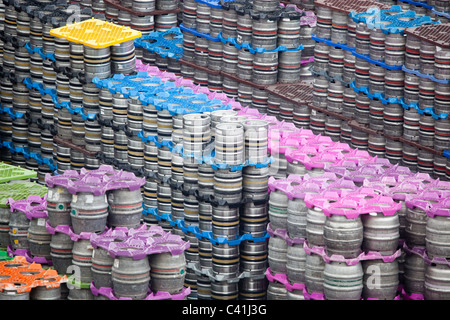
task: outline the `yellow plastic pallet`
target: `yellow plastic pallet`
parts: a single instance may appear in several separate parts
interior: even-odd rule
[[[99,49],[121,43],[141,37],[141,32],[127,27],[93,18],[92,19],[53,29],[51,29],[50,34],[56,37],[66,39],[73,42],[85,45],[92,48]]]

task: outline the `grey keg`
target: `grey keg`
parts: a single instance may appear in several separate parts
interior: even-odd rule
[[[391,262],[385,262],[382,260],[366,260],[361,262],[364,272],[362,297],[365,299],[371,298],[381,300],[392,300],[396,297],[399,283],[399,269],[398,262],[395,260]]]
[[[328,300],[360,300],[363,289],[363,270],[361,262],[355,264],[349,265],[344,262],[338,262],[333,261],[325,264],[324,273],[324,283],[323,285],[325,298]]]
[[[186,259],[183,253],[177,255],[169,252],[163,252],[165,253],[152,254],[148,257],[150,268],[150,287],[153,292],[161,291],[168,292],[171,294],[175,294],[182,291],[185,280]]]
[[[144,298],[148,295],[148,291],[150,279],[150,271],[149,260],[146,256],[140,259],[132,257],[122,256],[117,256],[114,260],[111,272],[114,295],[119,298],[124,297],[130,298],[134,300],[139,300]]]

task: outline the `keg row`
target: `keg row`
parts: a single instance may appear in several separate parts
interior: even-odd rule
[[[387,70],[383,66],[371,63],[350,51],[331,46],[327,43],[319,42],[315,48],[314,70],[327,73],[331,78],[340,79],[351,85],[347,87],[340,81],[329,82],[330,78],[319,75],[314,81],[313,105],[355,120],[375,131],[383,131],[386,135],[376,135],[353,128],[347,123],[321,112],[309,112],[305,107],[298,111],[300,120],[297,125],[308,125],[317,133],[328,135],[337,141],[347,142],[358,148],[370,151],[372,155],[387,158],[394,163],[401,163],[415,170],[432,174],[445,180],[445,168],[447,160],[440,152],[448,148],[449,138],[447,131],[449,120],[438,115],[448,114],[446,96],[448,85],[399,70]],[[317,28],[321,38],[330,39],[334,43],[342,43],[360,53],[385,62],[389,66],[401,67],[406,60],[411,61],[409,51],[405,49],[409,36],[401,32],[384,34],[380,29],[371,28],[363,21],[356,22],[351,17],[328,8],[320,8],[317,16],[326,19],[327,23]],[[335,25],[346,25],[346,28],[336,29]],[[430,147],[438,152],[433,153],[426,149]],[[399,39],[390,41],[390,37]],[[415,143],[425,147],[421,149]]]

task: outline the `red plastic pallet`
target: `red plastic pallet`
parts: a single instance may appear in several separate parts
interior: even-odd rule
[[[444,48],[450,48],[450,22],[445,24],[429,25],[423,25],[423,26],[407,28],[404,32],[408,35],[411,35],[423,40],[427,41],[437,46]]]

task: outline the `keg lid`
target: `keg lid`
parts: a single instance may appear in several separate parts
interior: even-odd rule
[[[128,236],[133,237],[141,239],[147,239],[150,237],[157,237],[161,236],[166,233],[165,232],[161,226],[148,226],[144,224],[143,224],[137,228],[131,229],[128,230]]]
[[[394,187],[390,189],[387,195],[391,197],[395,200],[405,201],[407,196],[407,195],[412,194],[416,195],[423,191],[423,186],[418,182],[404,180]]]
[[[269,177],[268,182],[268,188],[269,193],[276,190],[286,193],[290,190],[292,190],[294,187],[299,185],[303,183],[303,177],[298,175],[292,174],[286,178],[280,179],[275,179],[273,176]]]
[[[290,186],[293,188],[286,192],[287,195],[290,200],[299,199],[304,199],[306,194],[314,193],[316,194],[320,194],[323,189],[323,184],[320,183],[316,181],[306,180],[307,181],[302,181],[304,182],[300,184],[295,186]]]
[[[373,161],[373,157],[365,150],[353,149],[352,151],[347,154],[344,155],[344,159],[348,160],[349,161],[353,161],[359,166],[364,163],[370,162]]]
[[[165,232],[164,234],[158,237],[149,237],[146,242],[147,248],[147,254],[168,253],[173,255],[177,255],[181,254],[190,247],[190,242],[182,240],[182,238],[178,235],[172,234],[169,232]]]
[[[37,195],[31,195],[26,198],[27,199],[19,200],[15,200],[12,198],[8,198],[7,203],[5,204],[9,204],[11,212],[16,211],[18,211],[27,214],[31,209],[31,207],[36,207],[37,210],[44,208],[45,210],[46,206],[46,194],[43,198]]]
[[[71,194],[75,194],[83,192],[86,193],[91,193],[97,196],[101,195],[106,193],[105,183],[102,177],[86,175],[79,180],[75,181],[66,188]]]
[[[115,228],[111,228],[101,234],[92,233],[90,237],[91,245],[95,248],[102,248],[106,250],[108,250],[109,246],[112,242],[123,241],[127,239],[128,237],[128,229],[124,227],[117,227]]]
[[[428,217],[434,218],[436,216],[441,216],[450,217],[450,198],[446,197],[448,198],[443,198],[436,204],[432,205],[430,209],[426,212]]]
[[[339,160],[335,163],[334,164],[330,163],[325,163],[324,170],[327,172],[334,173],[338,176],[340,176],[346,178],[351,172],[357,170],[358,168],[358,164],[353,161],[344,158]]]
[[[363,166],[365,167],[360,167],[356,170],[352,172],[349,173],[346,178],[347,178],[357,183],[362,183],[367,179],[373,179],[380,176],[384,172],[380,172],[377,167],[373,167]]]
[[[372,178],[368,178],[364,179],[363,184],[364,187],[368,187],[373,189],[380,194],[384,194],[385,195],[390,193],[390,189],[393,187],[397,186],[398,184],[397,180],[393,177],[382,175],[384,176],[376,176]]]
[[[46,222],[46,228],[49,233],[53,235],[57,232],[69,235],[71,234],[70,226],[68,225],[57,225],[56,227],[52,227],[50,224],[48,220]]]
[[[346,194],[355,190],[358,188],[352,180],[341,178],[325,186],[325,190],[335,192],[342,196],[346,195]]]
[[[309,193],[311,194],[306,194],[304,200],[305,204],[308,208],[312,209],[316,207],[322,209],[322,211],[325,205],[325,204],[331,202],[335,202],[342,198],[341,197],[341,196],[338,192],[326,190],[323,190],[321,193],[317,194]]]
[[[125,171],[120,171],[106,180],[104,186],[107,191],[115,190],[120,189],[127,189],[131,191],[139,190],[143,186],[147,183],[145,178],[139,178],[134,175],[134,173]]]
[[[406,195],[405,200],[405,205],[411,209],[418,208],[426,212],[428,212],[432,208],[434,204],[438,203],[443,197],[444,199],[445,194],[437,190],[428,190],[426,189],[421,192],[417,194]]]
[[[73,182],[74,181],[80,179],[81,177],[79,172],[74,170],[66,170],[63,174],[57,175],[51,175],[50,173],[46,173],[45,178],[45,182],[47,186],[47,187],[52,188],[56,186],[60,186],[66,188],[68,188]]]
[[[143,259],[147,257],[147,246],[146,242],[140,239],[133,238],[129,238],[124,241],[120,242],[114,242],[110,243],[108,250],[109,255],[113,258],[120,257],[130,257],[134,260],[139,260]]]

